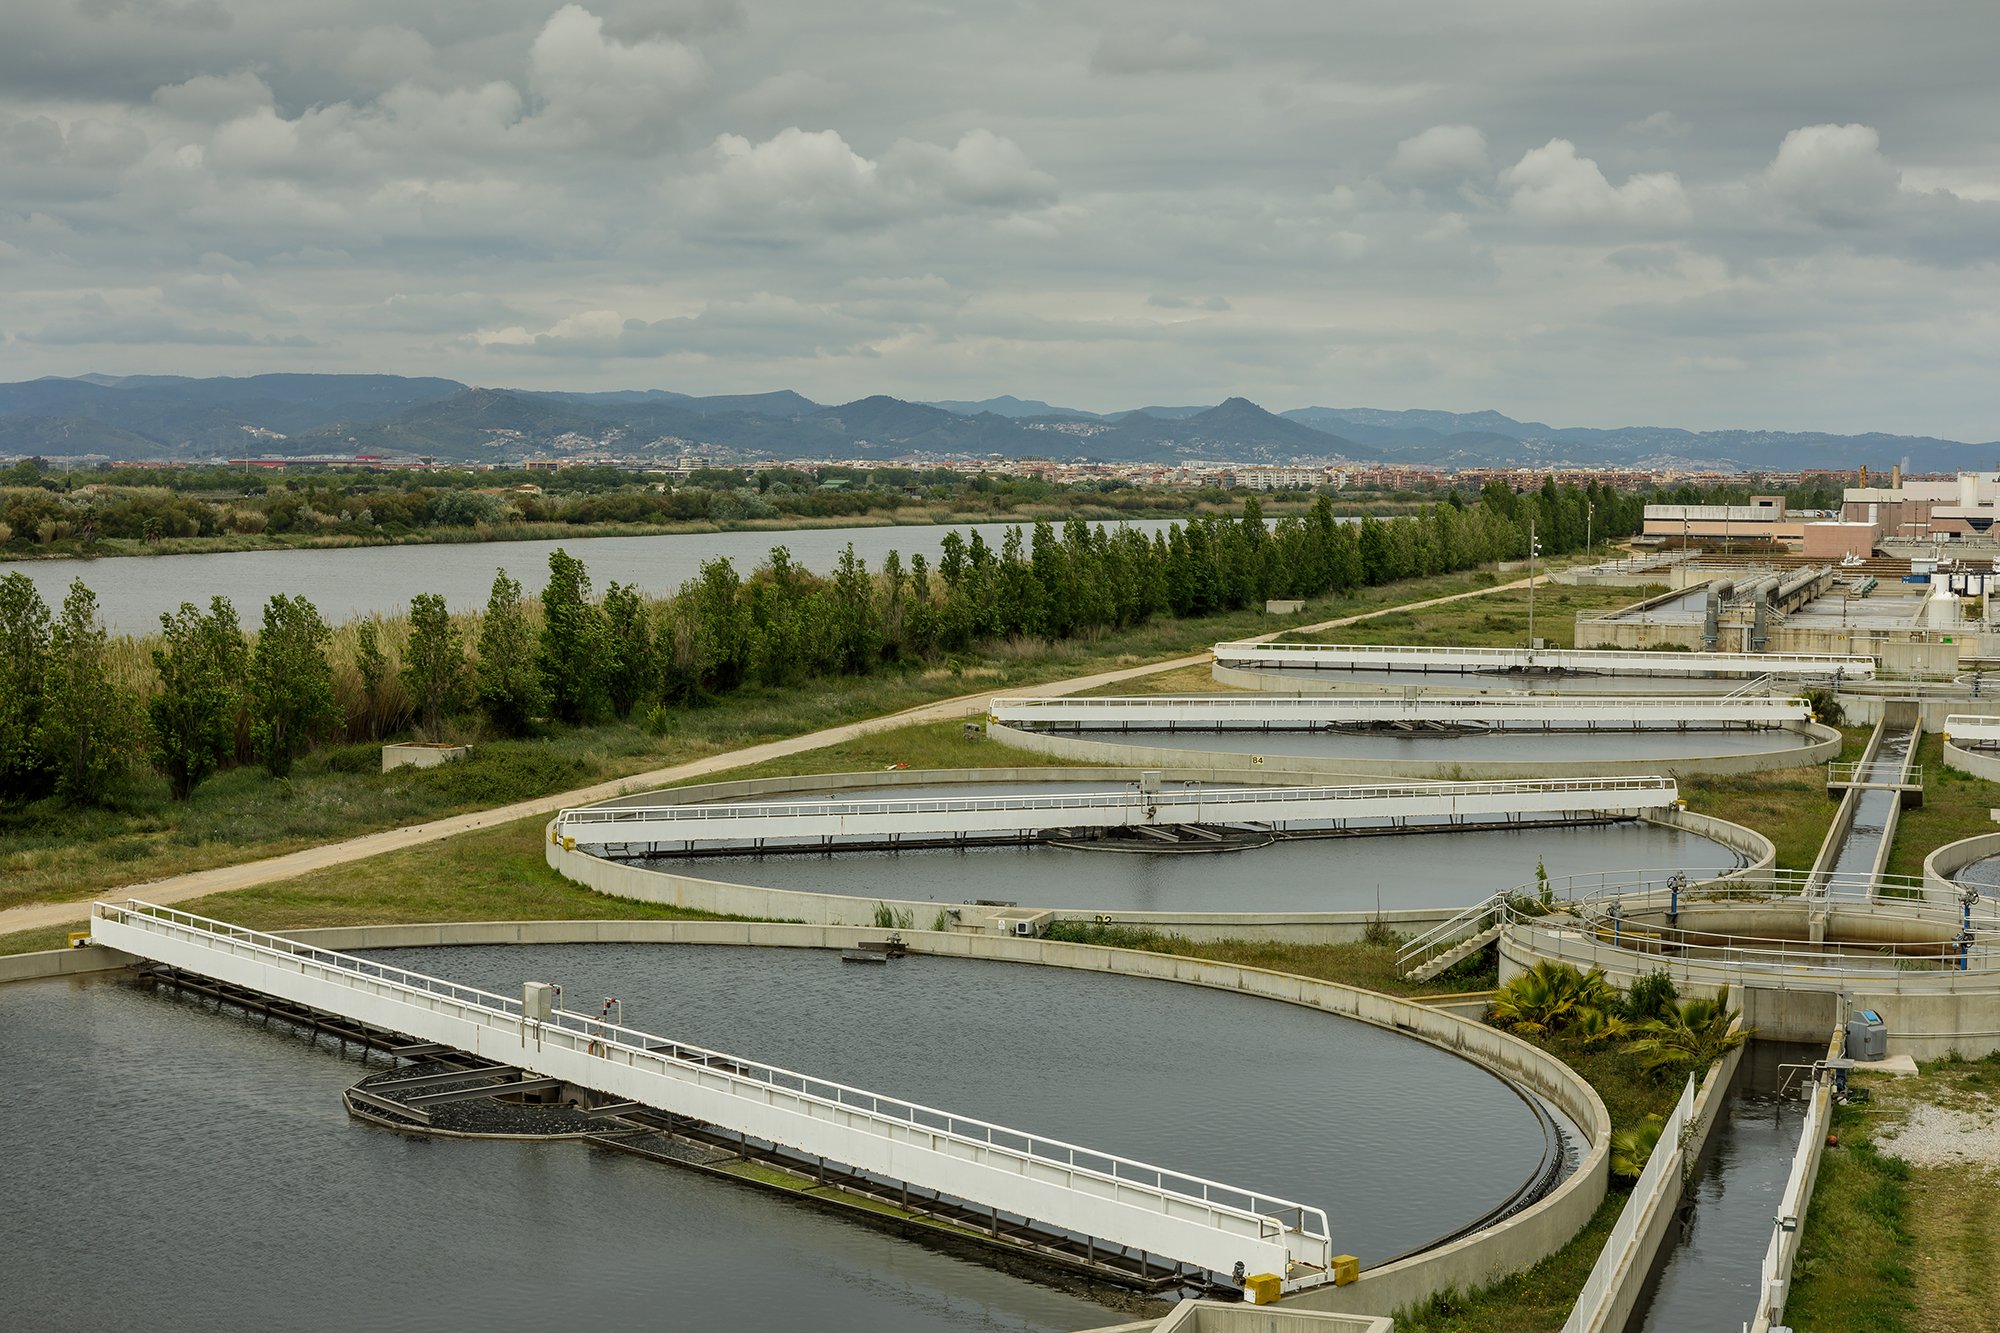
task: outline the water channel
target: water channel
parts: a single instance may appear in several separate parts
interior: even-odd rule
[[[1810,1062],[1824,1052],[1810,1045],[1759,1041],[1751,1043],[1738,1070],[1733,1092],[1719,1114],[1694,1180],[1692,1212],[1639,1301],[1642,1313],[1630,1327],[1634,1333],[1680,1333],[1685,1329],[1738,1329],[1756,1308],[1761,1263],[1802,1129],[1805,1106],[1797,1096],[1779,1099],[1780,1063]]]
[[[165,1326],[266,1329],[279,1308],[291,1329],[435,1328],[441,1310],[463,1326],[655,1325],[1067,1331],[1118,1322],[1118,1314],[1073,1294],[873,1232],[774,1196],[580,1145],[410,1139],[349,1120],[337,1097],[365,1068],[298,1033],[155,994],[115,975],[0,986],[0,1054],[9,1069],[9,1208],[0,1212],[10,1323],[23,1327]],[[1338,1245],[1374,1262],[1463,1225],[1517,1186],[1545,1151],[1536,1117],[1509,1086],[1455,1056],[1400,1036],[1292,1006],[1166,983],[1012,965],[920,958],[860,969],[819,951],[589,945],[392,951],[379,956],[468,983],[513,991],[524,978],[560,979],[576,1008],[615,993],[639,1026],[1324,1206]]]
[[[503,567],[533,595],[546,583],[549,554],[560,546],[585,562],[597,589],[612,580],[635,584],[651,595],[669,594],[710,559],[727,558],[744,577],[767,559],[773,546],[786,546],[794,562],[814,572],[829,572],[849,542],[872,569],[893,549],[906,565],[919,552],[935,565],[945,533],[957,531],[969,541],[973,532],[998,549],[1010,524],[875,526],[591,538],[585,531],[564,540],[361,547],[18,562],[0,570],[25,572],[51,607],[59,606],[71,581],[80,577],[98,596],[101,611],[112,633],[143,634],[158,630],[158,618],[186,601],[205,607],[212,596],[228,597],[246,624],[256,623],[268,598],[277,593],[306,596],[330,624],[373,614],[403,614],[417,593],[441,594],[455,612],[484,607],[497,567]],[[1170,520],[1133,520],[1129,525],[1149,534],[1166,529]]]
[[[1896,789],[1864,788],[1856,791],[1853,822],[1835,855],[1828,893],[1841,896],[1873,896],[1866,878],[1874,868],[1884,838],[1903,798]],[[1907,730],[1884,734],[1875,756],[1864,771],[1856,774],[1859,781],[1894,782],[1901,780],[1917,733]]]

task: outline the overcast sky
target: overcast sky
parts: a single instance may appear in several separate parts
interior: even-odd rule
[[[2000,12],[1975,0],[1334,0],[1200,4],[1161,0],[586,0],[6,0],[0,19],[0,375],[365,369],[545,388],[661,387],[702,394],[791,387],[818,399],[1021,396],[1097,410],[1246,395],[1268,406],[1486,407],[1557,424],[1870,430],[2000,439]]]

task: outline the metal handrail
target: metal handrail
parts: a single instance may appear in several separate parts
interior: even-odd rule
[[[130,899],[123,907],[103,902],[93,903],[93,914],[208,941],[297,961],[346,984],[368,983],[439,1000],[470,1013],[476,1021],[534,1022],[545,1035],[553,1032],[633,1067],[646,1062],[695,1074],[697,1079],[718,1082],[733,1093],[739,1088],[780,1091],[809,1102],[944,1139],[1050,1165],[1110,1184],[1149,1190],[1163,1198],[1198,1204],[1212,1214],[1263,1227],[1273,1219],[1296,1218],[1287,1228],[1316,1241],[1331,1241],[1326,1212],[1317,1208],[881,1094],[650,1034],[583,1014],[557,1009],[546,1022],[524,1017],[517,1000],[169,908]]]
[[[1654,776],[1457,782],[1448,781],[1323,787],[1208,788],[1192,791],[1137,792],[1129,789],[1085,793],[986,797],[939,797],[857,800],[820,800],[777,803],[570,807],[555,815],[559,826],[647,821],[690,822],[868,815],[945,814],[979,811],[1019,811],[1035,813],[1089,810],[1340,802],[1410,797],[1437,798],[1581,793],[1590,795],[1625,792],[1677,793],[1676,780]]]
[[[1924,768],[1922,764],[1908,764],[1898,759],[1875,759],[1846,762],[1830,762],[1827,767],[1829,783],[1845,782],[1856,785],[1922,785]]]
[[[1813,674],[1838,670],[1872,676],[1876,662],[1869,656],[1782,653],[1762,654],[1586,649],[1536,649],[1493,647],[1439,647],[1420,645],[1365,645],[1326,643],[1231,641],[1214,644],[1211,652],[1217,657],[1277,653],[1283,655],[1338,654],[1361,658],[1377,657],[1387,659],[1431,657],[1444,662],[1452,660],[1531,664],[1562,658],[1585,658],[1644,666],[1677,666],[1687,675],[1735,667],[1760,674],[1792,674],[1790,664],[1809,665]]]
[[[1944,904],[1928,898],[1884,899],[1877,894],[1883,886],[1924,889],[1920,877],[1850,873],[1828,877],[1809,872],[1772,869],[1750,872],[1729,880],[1686,881],[1678,888],[1655,881],[1634,881],[1631,871],[1569,876],[1548,880],[1546,887],[1558,910],[1551,914],[1521,910],[1516,903],[1538,901],[1544,883],[1535,880],[1489,898],[1481,907],[1499,916],[1503,925],[1535,935],[1539,952],[1588,958],[1595,955],[1562,947],[1565,942],[1584,937],[1603,945],[1606,923],[1615,920],[1635,953],[1666,943],[1674,960],[1829,973],[1896,969],[1983,974],[2000,971],[2000,904],[1981,904],[1971,918],[1972,932],[1962,952],[1957,931],[1968,918],[1963,903]],[[1662,923],[1635,919],[1637,913],[1716,903],[1799,902],[1829,877],[1839,886],[1861,888],[1864,892],[1844,907],[1865,909],[1872,916],[1915,921],[1954,933],[1949,938],[1914,946],[1882,946],[1891,952],[1868,953],[1865,946],[1848,946],[1843,953],[1795,939],[1728,933],[1729,944],[1708,942],[1721,931],[1690,931]],[[1423,963],[1415,941],[1405,949],[1416,960],[1405,964],[1404,971]],[[1905,952],[1909,947],[1936,948],[1936,954]],[[1442,941],[1432,940],[1428,956],[1435,956]],[[1866,966],[1869,959],[1881,959],[1886,969]]]
[[[1504,920],[1507,907],[1504,894],[1497,893],[1457,913],[1446,921],[1420,934],[1400,947],[1397,954],[1398,972],[1408,973],[1489,928],[1488,919],[1497,916]]]
[[[1957,945],[1941,944],[1937,955],[1873,955],[1852,952],[1838,953],[1808,949],[1795,940],[1789,948],[1742,947],[1730,945],[1677,944],[1671,952],[1650,950],[1621,943],[1615,945],[1599,931],[1560,930],[1524,917],[1509,921],[1508,928],[1520,932],[1528,950],[1539,955],[1593,962],[1600,957],[1594,950],[1569,947],[1573,944],[1611,945],[1635,954],[1680,963],[1715,966],[1742,971],[1840,975],[1863,973],[1974,976],[2000,975],[2000,949],[1991,943],[1978,943],[1966,953],[1967,966],[1960,968]],[[1657,935],[1658,927],[1646,927],[1647,931]]]
[[[109,913],[127,913],[184,926],[197,931],[240,941],[253,947],[304,959],[338,970],[351,971],[395,988],[506,1011],[518,1017],[521,1007],[519,999],[304,943],[180,910],[132,899],[123,907],[98,901],[92,905]]]
[[[1748,711],[1771,714],[1785,709],[1804,719],[1811,709],[1804,698],[1750,697],[1739,691],[1727,695],[1651,696],[1594,695],[1585,697],[1482,695],[1428,695],[1415,700],[1386,697],[1236,695],[1047,697],[993,698],[988,713],[1077,710],[1082,712],[1144,707],[1165,712],[1271,712],[1399,714],[1415,711],[1460,711],[1482,713],[1559,714],[1616,710],[1647,712],[1740,715]],[[1765,675],[1751,685],[1768,685],[1772,677]]]

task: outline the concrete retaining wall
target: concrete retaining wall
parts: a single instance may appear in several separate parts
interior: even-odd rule
[[[1843,741],[1839,731],[1814,723],[1802,723],[1781,728],[1799,735],[1805,743],[1774,752],[1650,759],[1432,761],[1237,753],[1234,761],[1260,770],[1326,780],[1367,779],[1448,780],[1549,779],[1641,775],[1687,776],[1736,774],[1815,766],[1838,756]],[[988,722],[988,737],[1023,750],[1061,758],[1122,764],[1137,768],[1186,768],[1204,753],[1169,747],[1095,740],[1081,734],[1043,732]],[[1254,736],[1245,736],[1244,745],[1255,745]]]
[[[1421,1255],[1365,1271],[1360,1281],[1343,1288],[1322,1288],[1287,1300],[1286,1307],[1383,1315],[1448,1288],[1472,1286],[1529,1266],[1561,1247],[1588,1221],[1606,1192],[1610,1127],[1608,1112],[1592,1087],[1553,1056],[1504,1032],[1408,1000],[1338,984],[1226,963],[1012,936],[906,931],[903,936],[916,950],[936,955],[1070,968],[1210,987],[1317,1009],[1422,1040],[1513,1080],[1550,1101],[1583,1130],[1587,1140],[1579,1168],[1539,1202],[1495,1226]],[[839,949],[882,938],[880,929],[773,923],[662,921],[549,921],[448,923],[339,927],[285,932],[293,939],[337,950],[459,945],[630,942]]]

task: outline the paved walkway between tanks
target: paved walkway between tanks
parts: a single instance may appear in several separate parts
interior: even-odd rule
[[[886,715],[759,744],[528,801],[367,834],[274,857],[102,890],[92,897],[115,901],[129,896],[164,904],[260,885],[501,824],[818,749],[881,731],[982,713],[990,691],[937,701]],[[1206,652],[1029,687],[1041,695],[1069,694],[1209,662],[1212,654]],[[0,909],[0,935],[79,922],[88,916],[88,900]],[[1417,610],[1526,586],[1526,578],[1485,588],[1397,605],[1246,639],[1257,643],[1288,633],[1333,629],[1388,614]]]

